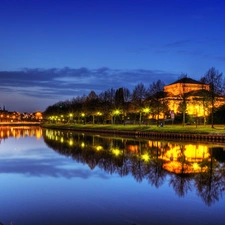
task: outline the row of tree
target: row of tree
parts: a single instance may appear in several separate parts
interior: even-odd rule
[[[76,122],[92,122],[93,124],[97,122],[123,123],[131,121],[141,123],[147,121],[147,117],[151,114],[151,118],[157,119],[157,126],[158,124],[159,114],[164,115],[165,118],[170,116],[170,110],[168,106],[167,95],[164,91],[164,82],[160,80],[153,82],[146,88],[144,84],[142,83],[137,84],[132,92],[128,88],[122,87],[116,90],[112,88],[102,92],[98,96],[93,90],[86,96],[78,96],[72,99],[58,102],[46,109],[44,113],[45,118],[51,118],[52,120],[56,119],[56,116],[67,115],[67,121],[76,118]],[[213,67],[206,72],[206,73],[200,80],[202,83],[209,84],[210,90],[206,92],[202,93],[202,99],[208,103],[209,103],[211,111],[211,116],[212,128],[214,123],[215,105],[218,96],[224,96],[225,84],[224,79],[221,73]],[[184,93],[181,97],[182,99],[179,110],[182,117],[183,125],[185,122],[185,113],[186,115],[188,93]],[[187,77],[186,74],[183,74],[178,78]]]

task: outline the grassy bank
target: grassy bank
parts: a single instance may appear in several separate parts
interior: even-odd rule
[[[149,126],[143,125],[110,125],[112,124],[101,125],[85,124],[87,125],[79,124],[44,124],[41,126],[48,128],[68,129],[81,130],[89,129],[98,130],[115,130],[128,131],[149,132],[159,132],[164,133],[168,132],[172,133],[199,134],[224,134],[225,136],[225,125],[215,125],[215,128],[211,128],[211,125],[198,125],[197,127],[194,125],[188,125],[184,126],[180,125],[166,125],[163,127],[158,127],[155,125],[147,125]]]

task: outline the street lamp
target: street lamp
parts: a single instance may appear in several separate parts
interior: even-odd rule
[[[71,113],[70,112],[69,117],[70,123],[73,119],[73,114]]]
[[[84,125],[85,123],[85,113],[81,113],[82,121]],[[84,120],[84,121],[83,122],[83,120]]]
[[[196,127],[197,129],[198,119],[198,106],[195,107],[196,111]]]
[[[120,114],[120,110],[117,109],[113,111],[114,119],[114,125],[115,123],[115,117],[119,115]]]
[[[150,112],[150,108],[147,107],[143,109],[143,112],[148,113]]]

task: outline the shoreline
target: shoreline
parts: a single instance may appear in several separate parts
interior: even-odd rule
[[[136,126],[131,129],[127,126],[125,127],[117,125],[112,126],[96,125],[72,125],[66,124],[62,125],[48,124],[42,124],[41,127],[44,128],[65,130],[85,132],[91,133],[92,132],[102,134],[106,134],[126,136],[138,138],[147,138],[175,140],[194,141],[212,142],[225,143],[225,130],[221,129],[215,130],[211,127],[212,131],[204,131],[204,132],[193,127],[192,128],[188,127],[188,129],[178,130],[176,126],[167,128],[161,127],[157,127],[147,128],[144,126]]]
[[[41,124],[41,122],[29,122],[25,121],[27,122],[0,122],[0,126],[20,126],[24,125],[29,126],[40,126]]]

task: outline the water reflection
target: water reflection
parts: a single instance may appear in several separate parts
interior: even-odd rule
[[[10,137],[19,138],[29,136],[34,136],[38,139],[40,139],[42,136],[42,130],[40,126],[0,126],[0,140],[3,139],[9,138]]]
[[[87,164],[92,170],[97,166],[110,174],[117,173],[122,177],[131,174],[137,182],[141,182],[145,179],[149,184],[159,188],[168,178],[170,185],[178,196],[183,197],[189,192],[193,191],[209,206],[218,201],[223,195],[225,188],[225,155],[224,146],[220,145],[210,145],[206,143],[194,143],[174,142],[162,140],[133,139],[112,137],[79,133],[68,131],[59,131],[46,129],[43,133],[44,140],[47,145],[59,153],[67,156],[71,156],[75,161]]]

